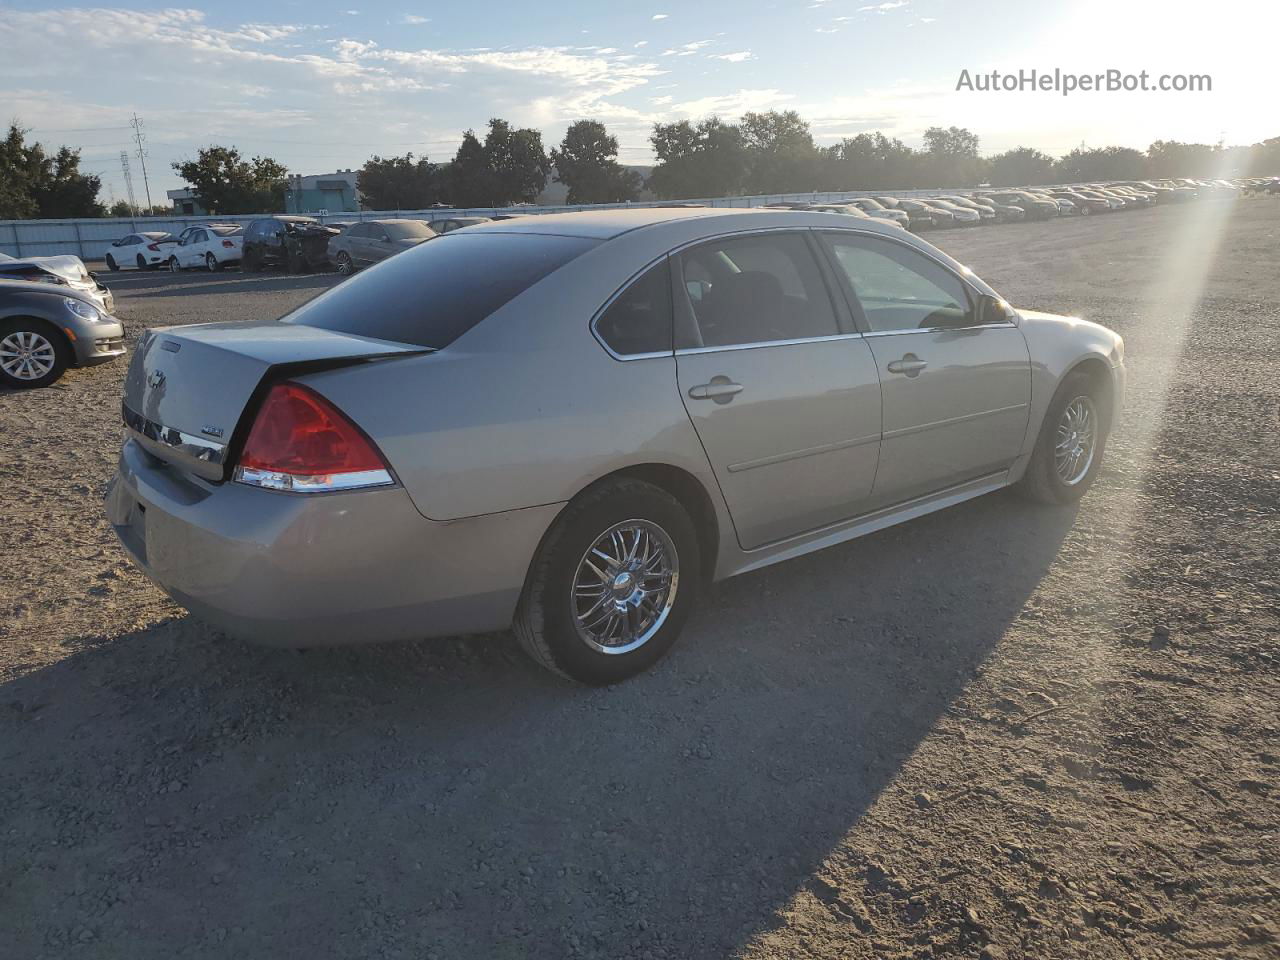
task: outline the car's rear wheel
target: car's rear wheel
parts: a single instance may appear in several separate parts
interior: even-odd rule
[[[1095,480],[1102,462],[1110,420],[1107,398],[1092,378],[1080,371],[1068,375],[1055,394],[1047,412],[1031,460],[1019,485],[1020,491],[1032,499],[1045,503],[1064,504],[1074,502],[1083,497]]]
[[[212,252],[206,252],[205,262],[207,269],[211,272],[218,272],[223,267]]]
[[[0,382],[12,388],[24,389],[48,386],[60,378],[70,361],[70,350],[65,340],[52,326],[33,318],[16,318],[0,322]]]
[[[558,518],[535,557],[513,625],[522,647],[537,663],[572,680],[597,685],[622,681],[652,666],[673,646],[696,601],[701,570],[700,543],[689,513],[667,491],[638,480],[625,479],[604,483],[575,499]]]
[[[255,273],[261,271],[261,258],[257,251],[252,249],[247,249],[242,252],[241,268],[243,272]]]
[[[353,264],[350,255],[344,251],[338,253],[336,260],[337,271],[340,275],[347,276],[351,275],[354,271]]]
[[[146,260],[140,253],[136,257],[136,265],[138,270],[145,270],[149,268]]]
[[[1082,216],[1087,216],[1091,214],[1091,208],[1087,205],[1083,205],[1080,210]]]
[[[115,272],[119,271],[119,265],[110,254],[106,254],[105,261],[107,266],[110,271]]]
[[[181,266],[176,256],[171,256],[168,261],[168,269],[173,273],[177,273],[181,272]]]

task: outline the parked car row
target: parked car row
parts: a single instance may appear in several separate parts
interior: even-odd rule
[[[951,227],[1047,219],[1063,216],[1081,216],[1205,198],[1234,198],[1243,191],[1280,193],[1280,179],[1228,180],[1195,180],[1183,178],[1175,180],[1114,182],[1048,187],[1032,187],[976,190],[966,194],[944,194],[922,197],[901,197],[881,195],[820,202],[791,201],[768,204],[768,208],[843,213],[889,221],[913,231]]]

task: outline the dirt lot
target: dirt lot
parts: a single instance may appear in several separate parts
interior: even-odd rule
[[[127,565],[99,506],[118,443],[121,365],[71,373],[53,390],[0,396],[0,956],[47,957],[757,958],[1280,957],[1280,646],[1280,203],[1259,199],[1228,208],[1209,205],[937,234],[937,240],[1021,306],[1082,314],[1126,336],[1131,390],[1126,425],[1112,443],[1100,483],[1078,509],[1043,510],[1002,494],[716,587],[672,656],[652,673],[613,690],[572,688],[526,662],[509,636],[296,654],[233,643],[187,617]],[[123,273],[111,280],[129,327],[280,314],[333,279]]]

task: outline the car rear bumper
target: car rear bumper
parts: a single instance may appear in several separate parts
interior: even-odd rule
[[[424,519],[401,487],[328,494],[286,494],[235,483],[208,484],[161,463],[131,440],[123,444],[117,473],[107,489],[106,513],[127,553],[149,578],[181,605],[236,637],[268,645],[296,647],[340,645],[501,630],[510,625],[531,558],[560,505],[543,506],[442,523]]]

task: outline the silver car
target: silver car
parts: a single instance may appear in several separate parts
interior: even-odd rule
[[[645,669],[671,648],[705,584],[819,549],[1012,485],[1050,504],[1077,500],[1095,479],[1125,385],[1121,337],[1084,320],[1012,309],[967,269],[920,239],[875,220],[796,211],[656,208],[545,215],[485,224],[434,239],[377,265],[278,320],[159,328],[138,345],[126,379],[123,412],[127,432],[106,512],[137,565],[178,602],[233,634],[276,645],[345,644],[511,628],[537,662],[579,681],[608,684]]]

